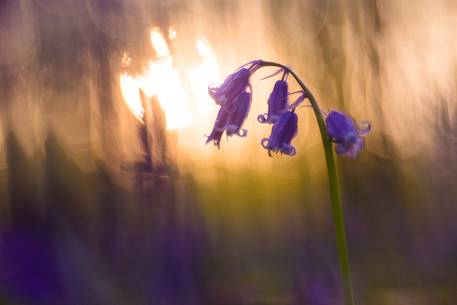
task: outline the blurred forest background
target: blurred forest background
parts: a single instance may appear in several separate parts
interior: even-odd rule
[[[365,150],[357,160],[339,159],[356,303],[378,305],[449,305],[457,303],[457,153],[457,2],[450,0],[387,1],[365,0],[79,0],[0,0],[0,304],[151,304],[155,305],[210,304],[340,304],[337,262],[323,152],[313,114],[306,108],[301,109],[296,157],[278,156],[269,159],[259,140],[269,135],[269,127],[256,125],[256,115],[266,111],[266,101],[275,79],[257,81],[269,71],[254,76],[254,104],[247,122],[249,137],[224,141],[220,150],[204,143],[215,118],[216,106],[182,130],[164,132],[168,163],[159,169],[125,166],[146,158],[141,142],[140,125],[124,104],[118,83],[125,51],[133,58],[131,69],[138,71],[154,54],[149,42],[149,29],[159,27],[165,34],[171,26],[176,32],[175,43],[167,39],[179,73],[200,59],[191,41],[202,34],[214,49],[222,77],[248,61],[259,58],[291,65],[309,86],[324,109],[343,109],[359,121],[368,119],[373,127]]]

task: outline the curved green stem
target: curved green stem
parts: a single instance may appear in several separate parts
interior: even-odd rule
[[[261,61],[258,65],[258,67],[269,66],[273,66],[282,68],[291,74],[303,90],[309,100],[314,112],[319,128],[324,148],[328,174],[329,188],[330,192],[332,213],[336,237],[336,244],[338,253],[341,277],[344,294],[345,305],[354,305],[354,302],[352,289],[351,270],[347,246],[344,219],[344,215],[341,203],[341,198],[336,164],[334,155],[332,142],[328,136],[326,130],[325,122],[319,107],[318,103],[311,92],[297,75],[296,73],[286,66],[275,62]]]

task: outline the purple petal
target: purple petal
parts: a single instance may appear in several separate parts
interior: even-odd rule
[[[351,147],[342,143],[335,145],[335,150],[338,155],[345,155],[349,150],[350,148]]]
[[[223,107],[222,106],[219,110],[214,126],[212,131],[208,137],[206,143],[212,142],[219,147],[221,138],[227,126],[228,122],[230,118],[230,113]]]
[[[295,147],[289,144],[283,144],[283,146],[281,148],[281,152],[282,152],[287,155],[292,156],[296,154],[296,150]]]
[[[336,142],[343,142],[344,138],[347,134],[352,133],[357,134],[358,132],[353,121],[350,117],[343,113],[338,111],[331,111],[326,118],[327,132],[330,138],[331,138]]]
[[[358,138],[356,143],[355,143],[352,145],[347,153],[347,156],[350,158],[354,158],[363,150],[364,146],[364,141],[362,138]]]
[[[349,144],[351,143],[340,143],[335,146],[335,150],[338,155],[346,156],[353,159],[354,158],[362,151],[364,147],[364,143],[363,139],[359,137],[359,138],[356,139],[355,143]]]
[[[267,140],[266,138],[261,141],[262,146],[270,151],[284,153],[288,155],[294,155],[296,151],[294,147],[290,145],[291,142],[297,133],[298,125],[298,116],[293,112],[287,111],[282,114],[274,125],[273,124],[271,135]]]
[[[239,94],[246,90],[249,85],[249,78],[251,73],[250,69],[246,68],[241,68],[227,77],[223,83],[218,87],[209,87],[208,90],[209,95],[215,100],[216,104],[221,105],[236,98]]]
[[[251,94],[248,92],[243,92],[235,99],[234,104],[234,110],[231,114],[228,122],[227,131],[227,135],[230,136],[234,134],[239,134],[240,129],[248,115],[250,109],[251,103]]]
[[[223,131],[215,129],[213,129],[211,133],[208,137],[206,143],[207,145],[209,142],[213,142],[213,144],[219,147],[220,147],[220,143],[223,133]]]
[[[288,96],[288,83],[283,80],[278,80],[275,84],[273,89],[268,99],[268,114],[267,123],[274,123],[277,119],[283,112],[287,110]]]

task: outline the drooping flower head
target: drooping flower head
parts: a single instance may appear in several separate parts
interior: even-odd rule
[[[353,119],[341,111],[330,111],[327,116],[326,121],[327,133],[331,140],[336,143],[335,150],[337,154],[349,157],[350,158],[354,158],[364,149],[364,141],[363,137],[367,135],[371,128],[368,122],[363,122],[363,128],[358,128]]]
[[[276,82],[272,91],[268,99],[268,113],[266,114],[259,115],[257,119],[261,123],[267,123],[272,124],[276,122],[282,113],[287,110],[288,100],[288,82],[282,79]]]
[[[212,142],[219,147],[222,135],[226,131],[227,136],[237,135],[243,137],[247,135],[247,130],[241,128],[249,112],[251,103],[251,95],[252,89],[249,82],[249,78],[258,66],[259,61],[252,61],[236,70],[236,71],[227,77],[219,87],[215,87],[209,86],[208,91],[209,95],[215,100],[216,104],[221,106],[215,123],[213,129],[206,142],[207,143]]]
[[[227,136],[239,135],[237,136],[243,137],[247,135],[247,130],[241,128],[249,112],[250,107],[251,103],[251,93],[246,91],[238,95],[234,100],[224,104],[220,108],[213,129],[206,142],[207,143],[212,142],[219,147],[221,138],[225,130]]]
[[[262,139],[261,143],[264,148],[268,150],[269,155],[271,156],[271,152],[278,152],[286,154],[291,156],[296,154],[296,149],[291,144],[292,139],[296,136],[298,127],[298,117],[296,113],[291,111],[286,111],[281,114],[279,118],[273,126],[271,134],[269,138]]]

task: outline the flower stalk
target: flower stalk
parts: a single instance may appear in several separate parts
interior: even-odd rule
[[[270,78],[283,72],[282,78],[276,82],[268,101],[268,113],[258,116],[259,123],[273,124],[272,131],[269,138],[264,138],[261,143],[263,147],[267,149],[270,156],[272,152],[279,152],[290,156],[295,155],[296,149],[290,144],[297,132],[297,116],[294,111],[304,100],[308,99],[318,124],[322,140],[327,168],[332,215],[335,231],[335,236],[339,262],[342,287],[344,292],[344,305],[354,305],[351,275],[351,270],[346,239],[345,225],[336,162],[333,149],[334,142],[337,154],[354,159],[364,146],[363,138],[370,130],[370,125],[364,121],[364,128],[358,128],[355,122],[347,115],[336,110],[324,115],[312,93],[294,71],[288,66],[271,61],[255,60],[244,65],[228,77],[220,87],[209,87],[209,94],[221,108],[213,130],[206,143],[213,141],[218,147],[223,131],[229,136],[235,133],[230,129],[239,131],[242,124],[247,116],[250,104],[250,94],[246,93],[247,88],[252,94],[252,88],[249,82],[249,77],[262,67],[276,67],[281,69],[266,78]],[[297,92],[287,93],[287,77],[290,73],[302,90]],[[236,109],[240,109],[239,113],[228,108],[238,104],[240,94],[244,94],[248,97]],[[293,103],[288,105],[287,96],[295,93],[301,93],[300,97]],[[242,134],[238,133],[239,136],[245,136],[248,131],[244,130]],[[233,124],[227,124],[229,120]]]
[[[334,155],[332,142],[327,133],[325,122],[318,104],[312,93],[294,71],[290,69],[286,66],[275,62],[261,61],[259,66],[270,66],[279,67],[287,71],[292,75],[304,92],[311,105],[319,127],[324,149],[327,168],[329,188],[330,193],[332,214],[335,231],[336,244],[338,253],[341,279],[344,292],[344,305],[354,305],[350,262],[348,252],[347,241],[345,227],[344,215],[341,202],[341,196],[336,163]]]

